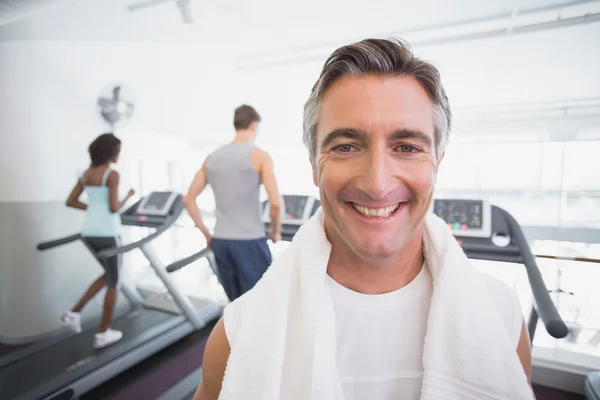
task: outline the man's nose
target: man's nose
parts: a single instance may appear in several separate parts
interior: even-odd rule
[[[383,199],[389,192],[393,190],[394,184],[394,164],[391,156],[386,149],[380,148],[369,151],[365,158],[364,173],[365,182],[364,191],[370,197],[375,200]]]

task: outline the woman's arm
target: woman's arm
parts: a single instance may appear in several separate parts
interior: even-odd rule
[[[77,183],[70,193],[66,202],[66,206],[82,210],[87,210],[87,205],[79,200],[79,196],[80,197],[84,189],[82,184],[80,180],[78,180]]]
[[[119,201],[118,196],[118,189],[120,181],[120,176],[118,172],[113,170],[109,174],[107,178],[107,185],[109,189],[109,202],[110,212],[114,213],[118,212],[125,204],[136,192],[131,188],[125,198]]]

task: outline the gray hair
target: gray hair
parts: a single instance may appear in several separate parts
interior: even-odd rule
[[[310,95],[304,107],[303,134],[303,139],[314,165],[316,161],[316,129],[319,121],[321,101],[328,88],[339,79],[346,76],[360,77],[366,75],[378,75],[382,77],[411,76],[415,78],[427,92],[433,104],[434,114],[435,155],[438,161],[445,149],[448,141],[451,124],[451,112],[449,102],[442,84],[439,72],[435,66],[414,56],[408,43],[398,39],[367,39],[356,43],[344,46],[334,51],[325,63],[319,78],[313,87]]]

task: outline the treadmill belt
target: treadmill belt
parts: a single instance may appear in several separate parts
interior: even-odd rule
[[[44,349],[33,355],[0,370],[0,391],[3,399],[27,398],[32,399],[47,395],[66,386],[129,352],[139,346],[161,334],[185,322],[185,318],[156,310],[142,308],[132,312],[112,324],[112,328],[123,332],[123,339],[117,343],[98,350],[93,347],[94,336],[97,328],[89,329]]]

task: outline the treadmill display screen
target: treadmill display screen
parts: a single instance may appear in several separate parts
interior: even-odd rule
[[[305,208],[308,200],[308,196],[292,195],[284,196],[285,207],[285,211],[284,220],[299,220],[303,219],[304,215]]]
[[[483,201],[475,200],[450,200],[436,199],[434,202],[434,213],[448,223],[449,228],[455,231],[460,230],[464,230],[468,231],[473,230],[482,230],[483,226],[484,210]]]
[[[136,211],[138,215],[143,215],[160,216],[164,217],[168,215],[174,203],[177,198],[178,194],[174,192],[164,191],[156,191],[158,192],[153,192],[149,195],[141,200]]]
[[[169,200],[171,196],[171,192],[152,192],[145,204],[144,210],[160,210],[164,208]]]

